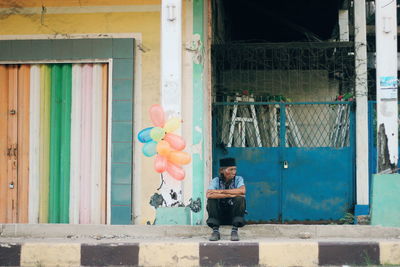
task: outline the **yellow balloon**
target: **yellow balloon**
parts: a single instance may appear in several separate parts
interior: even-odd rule
[[[167,133],[172,132],[173,132],[179,128],[181,121],[181,119],[176,117],[174,118],[172,118],[167,121],[164,126],[164,129]]]
[[[162,128],[158,127],[154,127],[150,132],[150,136],[153,140],[158,142],[159,141],[163,138],[164,138],[165,134],[165,130]]]

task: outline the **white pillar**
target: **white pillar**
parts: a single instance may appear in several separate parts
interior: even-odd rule
[[[162,0],[161,15],[161,104],[167,116],[165,117],[181,117],[182,83],[182,0]],[[168,206],[177,201],[182,201],[182,183],[173,179],[165,171],[165,182],[166,182],[160,190]],[[172,199],[170,194],[171,190],[177,194],[177,199]]]
[[[384,136],[378,136],[378,172],[388,171],[397,167],[398,155],[398,129],[397,70],[397,30],[396,1],[388,0],[376,0],[376,14],[375,19],[376,29],[376,78],[377,84],[376,88],[377,92],[377,120],[378,134],[380,127],[384,127],[385,134],[387,138],[387,144]]]
[[[356,100],[356,185],[357,205],[369,205],[369,178],[368,155],[368,94],[367,71],[367,57],[366,34],[366,19],[365,0],[354,0],[354,10],[355,44],[355,60],[356,82],[355,86]]]

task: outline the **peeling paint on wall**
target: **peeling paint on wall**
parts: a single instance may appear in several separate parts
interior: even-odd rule
[[[387,137],[384,124],[383,123],[379,125],[378,138],[378,172],[381,173],[390,173],[398,167],[396,166],[390,162],[390,158],[388,146],[388,137]]]
[[[191,147],[191,153],[194,154],[199,154],[199,157],[201,161],[203,158],[203,139],[201,139],[199,143],[195,144],[194,143]],[[195,131],[201,135],[202,135],[202,129],[198,126],[194,127]]]
[[[151,198],[149,204],[154,207],[157,208],[163,205],[164,203],[165,205],[165,201],[162,195],[157,193],[154,193]]]
[[[204,58],[204,48],[203,44],[201,40],[201,36],[198,34],[194,34],[192,40],[187,42],[185,46],[186,51],[190,52],[194,55],[192,56],[194,64],[203,64]]]
[[[332,198],[324,200],[320,203],[316,203],[311,197],[308,197],[304,195],[292,194],[290,194],[287,199],[295,202],[300,203],[305,206],[317,210],[324,210],[328,211],[332,209],[333,206],[337,206],[338,204],[343,202],[343,199],[339,197]]]
[[[201,211],[202,207],[201,199],[199,198],[196,199],[198,200],[193,201],[192,198],[190,198],[189,202],[190,200],[190,202],[188,206],[192,211],[196,213],[200,211]]]

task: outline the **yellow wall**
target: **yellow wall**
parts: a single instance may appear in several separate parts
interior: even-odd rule
[[[110,1],[100,0],[0,0],[0,35],[25,35],[48,34],[53,35],[96,33],[140,33],[142,37],[142,43],[145,48],[146,52],[142,53],[141,80],[141,107],[142,117],[139,122],[135,122],[135,126],[147,127],[151,125],[148,115],[148,109],[152,103],[160,103],[160,0],[114,0]],[[136,223],[143,224],[148,221],[153,222],[155,217],[155,209],[149,205],[150,197],[155,193],[160,183],[159,176],[153,170],[153,158],[142,157],[140,167],[141,171],[140,178],[140,202],[134,205],[140,205],[140,214],[136,214]],[[112,12],[122,5],[126,5],[128,12]],[[90,8],[89,13],[81,13],[83,8]],[[104,5],[110,12],[104,13]],[[97,6],[102,13],[96,13]],[[43,13],[42,4],[47,8]],[[135,129],[136,133],[141,129]],[[146,13],[146,9],[151,10]],[[69,14],[62,14],[64,12]]]

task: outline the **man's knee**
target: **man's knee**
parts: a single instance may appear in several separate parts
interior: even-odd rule
[[[215,208],[218,208],[218,199],[208,199],[207,202],[207,210]]]
[[[241,206],[245,207],[245,204],[246,202],[244,197],[235,197],[234,199],[233,197],[233,202],[234,206],[240,207]]]

